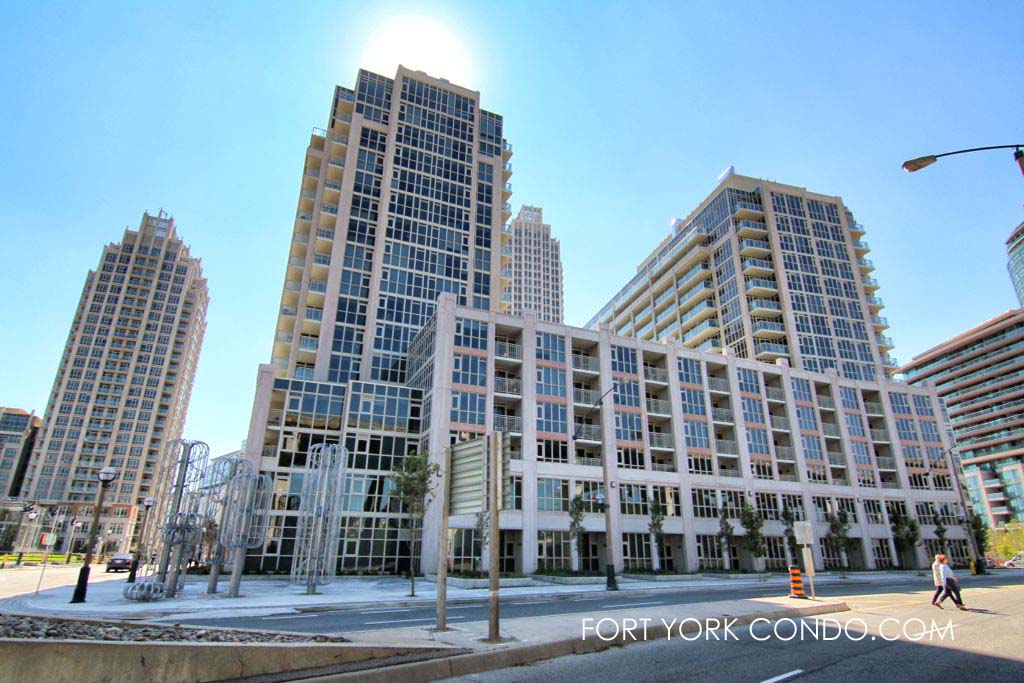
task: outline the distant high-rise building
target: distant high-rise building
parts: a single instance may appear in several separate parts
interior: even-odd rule
[[[1008,254],[1008,268],[1020,306],[1024,306],[1024,222],[1020,222],[1006,243]]]
[[[512,257],[509,267],[511,276],[510,284],[505,294],[505,312],[519,317],[527,309],[535,311],[540,319],[548,322],[561,323],[563,319],[563,282],[559,240],[551,237],[551,227],[543,222],[542,208],[524,205],[507,229]]]
[[[1000,526],[1008,522],[1024,522],[1024,309],[1008,311],[917,356],[901,369],[910,385],[933,383],[947,410],[969,494],[976,513],[986,520],[990,527]]]
[[[132,536],[141,501],[148,496],[156,496],[166,443],[181,436],[205,328],[208,294],[199,259],[192,256],[176,232],[174,220],[161,210],[157,216],[144,214],[139,230],[126,230],[121,242],[105,246],[97,270],[89,272],[62,356],[29,469],[27,497],[46,507],[58,506],[72,515],[90,513],[98,492],[97,470],[108,465],[119,473],[108,490],[103,520],[106,548],[123,547]]]
[[[646,258],[635,275],[586,326],[593,329],[600,323],[609,323],[614,334],[656,341],[673,335],[684,348],[715,352],[729,346],[737,357],[768,361],[786,357],[793,367],[820,373],[834,368],[843,378],[873,380],[895,370],[896,363],[888,354],[893,342],[882,333],[889,326],[880,313],[884,305],[876,295],[879,283],[868,274],[874,269],[862,228],[840,197],[813,193],[804,188],[728,173],[710,195]]]
[[[311,444],[342,441],[349,447],[353,496],[364,497],[352,507],[339,566],[346,569],[387,567],[390,571],[409,565],[409,546],[401,528],[404,520],[388,497],[387,475],[403,456],[418,449],[419,393],[404,386],[408,345],[435,312],[438,295],[451,292],[460,304],[482,311],[499,311],[505,284],[501,275],[510,257],[503,248],[503,226],[511,214],[508,203],[511,147],[503,138],[503,117],[480,108],[480,93],[400,66],[394,79],[360,70],[354,90],[335,87],[326,129],[314,129],[307,148],[270,363],[260,367],[245,455],[274,476],[284,507],[275,506],[265,547],[257,551],[266,570],[289,567],[295,515],[288,513],[289,495],[299,493],[306,454]],[[351,424],[341,424],[346,403],[353,409]]]
[[[42,420],[32,412],[19,409],[0,406],[0,497],[19,497],[25,473],[38,431]]]

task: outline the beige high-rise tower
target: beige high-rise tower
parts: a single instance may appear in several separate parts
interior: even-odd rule
[[[166,442],[181,436],[203,337],[208,299],[207,285],[199,262],[177,235],[173,219],[161,210],[156,216],[144,213],[139,230],[126,230],[121,242],[105,246],[97,270],[89,272],[59,366],[32,460],[24,496],[41,505],[82,517],[90,512],[98,492],[97,470],[106,466],[114,467],[119,474],[108,490],[102,524],[102,547],[108,551],[126,547],[132,536],[141,501],[147,496],[156,496]]]
[[[510,284],[503,296],[504,310],[511,315],[520,316],[524,310],[534,310],[540,319],[548,322],[561,323],[563,319],[563,280],[559,241],[551,237],[551,227],[543,222],[543,216],[541,207],[524,205],[506,230],[509,236],[508,244],[512,258],[509,268]]]

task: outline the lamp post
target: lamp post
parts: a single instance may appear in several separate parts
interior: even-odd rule
[[[79,573],[78,579],[71,602],[72,604],[85,602],[91,561],[93,554],[93,548],[96,543],[100,516],[107,487],[117,476],[117,471],[112,467],[108,466],[101,469],[97,474],[100,484],[100,489],[97,502],[94,511],[88,540],[86,548],[86,554],[83,565]]]
[[[606,537],[605,542],[606,570],[606,591],[617,591],[618,587],[615,575],[615,568],[613,559],[612,538],[612,511],[609,503],[610,497],[610,486],[609,465],[606,458],[602,456],[602,463],[604,492],[598,494],[598,503],[602,505],[605,516]],[[619,382],[613,380],[610,388],[606,390],[581,419],[577,425],[573,435],[573,443],[574,443],[585,420],[602,404],[605,397],[615,389]]]
[[[143,501],[143,516],[138,537],[139,543],[135,553],[133,553],[133,557],[127,583],[134,583],[136,580],[136,575],[139,562],[139,558],[145,551],[145,536],[146,524],[148,520],[148,513],[155,503],[155,498],[151,497],[146,497]]]
[[[951,461],[951,471],[955,480],[955,486],[965,516],[961,522],[961,526],[965,528],[971,550],[975,563],[975,570],[977,574],[985,574],[985,560],[979,550],[974,532],[973,518],[974,514],[973,506],[969,505],[964,493],[964,483],[961,477],[959,462]],[[952,446],[939,454],[944,457],[952,453],[958,446]]]
[[[65,564],[70,564],[73,551],[74,551],[74,539],[83,522],[73,517],[68,528],[69,533],[66,545],[66,560]]]
[[[903,169],[908,172],[915,172],[935,163],[939,158],[947,156],[968,153],[998,149],[1014,149],[1014,159],[1018,165],[1023,175],[1024,173],[1024,144],[1019,144],[1015,145],[1004,145],[973,148],[932,155],[928,155],[908,160],[902,163]]]
[[[30,503],[26,503],[22,507],[19,514],[19,520],[15,535],[15,540],[18,548],[18,552],[15,566],[20,566],[23,558],[23,548],[24,544],[23,537],[23,531],[22,527],[24,522],[25,515],[30,513],[30,520],[34,518],[34,505]]]

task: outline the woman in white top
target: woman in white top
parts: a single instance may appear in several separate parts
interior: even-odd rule
[[[948,558],[944,556],[940,568],[941,576],[945,584],[945,590],[943,595],[939,602],[941,608],[941,603],[948,597],[952,598],[955,605],[961,610],[966,610],[960,595],[959,582],[948,563]]]
[[[941,569],[942,565],[942,560],[945,556],[941,554],[936,554],[934,563],[931,567],[935,589],[931,603],[941,609],[941,607],[938,601],[945,589],[945,583],[943,578]]]

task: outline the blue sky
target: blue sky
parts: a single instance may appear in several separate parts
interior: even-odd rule
[[[563,245],[567,323],[582,324],[630,277],[639,261],[711,190],[724,167],[843,197],[866,229],[900,361],[1017,304],[1005,267],[1004,240],[1024,216],[1024,180],[1006,151],[953,157],[911,176],[899,168],[907,157],[968,147],[1022,142],[1024,4],[1016,3],[728,3],[476,2],[274,3],[4,3],[0,10],[0,154],[0,281],[3,287],[0,334],[0,403],[43,411],[87,269],[96,265],[102,246],[137,226],[143,211],[166,208],[204,265],[213,301],[185,434],[209,441],[215,453],[234,449],[246,435],[257,364],[268,359],[309,129],[325,124],[334,84],[352,85],[360,65],[393,72],[395,60],[480,90],[485,108],[503,114],[515,150],[512,204],[537,203]]]

